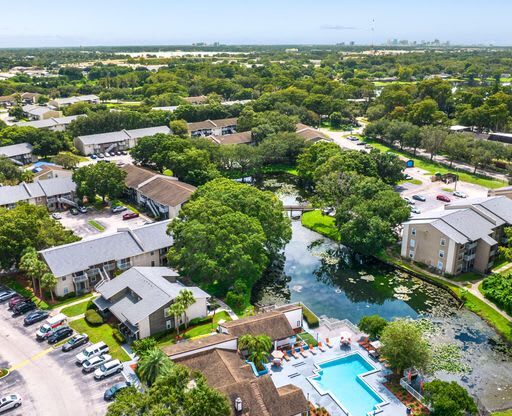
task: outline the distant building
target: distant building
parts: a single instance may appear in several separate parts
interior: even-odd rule
[[[471,132],[472,130],[472,128],[467,126],[458,125],[454,125],[450,127],[450,131],[453,132]]]
[[[165,265],[167,251],[173,243],[172,237],[167,234],[168,221],[162,221],[132,229],[126,228],[120,229],[115,233],[98,236],[72,243],[54,247],[40,251],[40,255],[58,281],[55,291],[57,296],[63,296],[72,292],[79,294],[91,291],[98,284],[103,281],[108,281],[115,276],[116,271],[123,271],[135,266],[153,267]]]
[[[60,117],[54,117],[45,119],[26,122],[21,122],[13,123],[17,126],[22,127],[32,127],[40,129],[47,129],[53,131],[64,131],[71,122],[75,120],[79,117],[87,117],[87,115],[79,115]]]
[[[20,143],[18,144],[4,146],[0,147],[0,156],[4,156],[9,158],[19,165],[24,165],[32,163],[38,159],[33,155],[33,148],[31,144],[27,143]]]
[[[96,285],[95,289],[101,296],[95,299],[94,302],[102,314],[112,314],[118,322],[119,329],[128,340],[142,339],[164,331],[173,329],[185,322],[183,316],[177,317],[177,323],[174,315],[170,312],[170,308],[182,290],[186,289],[192,292],[195,302],[186,309],[187,320],[206,317],[208,313],[207,306],[207,299],[211,296],[197,287],[187,287],[178,280],[179,274],[174,270],[163,267],[133,267],[110,280],[105,280]]]
[[[155,217],[166,219],[173,218],[177,216],[183,204],[189,200],[192,194],[196,189],[195,187],[180,181],[176,178],[158,174],[152,171],[128,163],[120,168],[127,173],[125,181],[128,197],[134,201],[140,206],[144,207],[150,210]]]
[[[0,105],[6,107],[15,106],[21,104],[28,104],[32,105],[37,104],[39,98],[42,94],[25,92],[20,94],[17,93],[6,96],[0,96]]]
[[[498,245],[505,241],[504,227],[512,225],[512,200],[504,196],[493,197],[464,201],[447,205],[440,209],[417,215],[403,224],[403,234],[401,248],[402,257],[427,265],[438,272],[450,275],[455,275],[468,271],[487,273],[492,267],[497,254]]]
[[[61,98],[57,98],[49,101],[47,105],[55,109],[60,109],[71,105],[76,103],[83,102],[91,104],[99,104],[100,100],[98,96],[94,95],[85,95],[81,96],[77,96]]]
[[[194,105],[199,105],[206,104],[208,99],[206,96],[200,95],[202,96],[196,96],[182,98],[189,104]]]
[[[242,132],[225,135],[213,135],[206,137],[211,141],[216,144],[220,145],[243,144],[252,144],[252,134],[249,130],[245,132]]]
[[[296,127],[296,134],[303,138],[304,140],[309,142],[328,141],[332,141],[332,139],[322,132],[314,128],[304,124],[298,123]]]
[[[29,104],[22,106],[22,110],[26,117],[32,120],[43,120],[54,117],[61,117],[62,113],[60,112],[45,106],[42,106]]]
[[[496,141],[508,144],[512,144],[512,134],[510,133],[502,133],[496,132],[494,133],[490,133],[488,139],[488,140],[492,141]]]
[[[491,189],[487,192],[489,197],[494,196],[505,196],[509,198],[510,199],[512,199],[512,186],[508,186],[496,189]]]
[[[73,173],[73,172],[62,167],[57,165],[45,164],[32,169],[32,171],[34,174],[34,181],[38,181],[50,179],[61,178],[71,178]]]
[[[135,146],[139,138],[149,136],[161,133],[166,134],[172,133],[168,126],[159,126],[157,127],[152,127],[139,129],[127,130],[89,135],[79,136],[74,139],[74,145],[79,150],[82,155],[88,155],[121,150],[127,150]]]
[[[14,186],[0,186],[0,207],[9,209],[14,207],[20,202],[25,202],[30,204],[41,205],[45,206],[52,211],[66,208],[71,205],[75,205],[75,196],[76,186],[70,177],[61,177],[28,183],[23,182]]]
[[[206,121],[188,123],[188,128],[189,134],[193,137],[221,136],[236,133],[237,122],[237,118],[226,118],[228,119],[208,120],[204,120]]]

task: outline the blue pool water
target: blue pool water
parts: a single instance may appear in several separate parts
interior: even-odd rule
[[[347,356],[323,363],[318,365],[320,369],[318,375],[311,378],[315,387],[322,393],[329,393],[349,412],[350,416],[367,416],[368,412],[374,410],[376,405],[383,403],[383,400],[368,386],[357,376],[374,370],[376,369],[359,354],[355,353]]]

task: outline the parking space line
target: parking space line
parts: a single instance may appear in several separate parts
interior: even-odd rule
[[[24,366],[32,361],[34,361],[44,356],[50,352],[54,350],[52,349],[54,348],[50,347],[38,353],[33,356],[26,359],[12,366],[9,370],[9,371],[13,371],[18,369]]]

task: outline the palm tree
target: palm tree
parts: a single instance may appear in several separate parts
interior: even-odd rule
[[[49,289],[52,302],[54,301],[54,296],[53,291],[57,284],[58,283],[56,278],[52,273],[48,272],[46,272],[41,276],[40,281],[40,286],[44,288]]]
[[[215,317],[217,309],[221,306],[220,305],[217,300],[214,299],[210,301],[210,308],[213,309],[212,326],[212,330],[213,332],[215,321]]]
[[[176,301],[178,301],[182,305],[184,309],[183,313],[185,317],[185,326],[188,327],[188,318],[186,312],[186,310],[196,302],[196,300],[193,295],[192,291],[186,289],[182,289],[179,293],[175,300]]]
[[[155,349],[148,351],[141,359],[138,364],[137,369],[140,378],[147,386],[151,386],[155,382],[157,378],[166,375],[171,371],[172,363],[166,355],[160,349],[156,348]]]
[[[267,363],[268,361],[268,352],[266,351],[253,351],[249,356],[249,360],[253,362],[254,363],[256,368],[260,371],[264,369],[265,368],[263,363]]]
[[[238,341],[238,347],[240,351],[246,349],[248,353],[249,359],[254,362],[258,370],[262,370],[262,362],[268,362],[268,355],[272,347],[272,340],[269,336],[265,335],[261,335],[255,336],[246,334],[240,337]]]
[[[178,318],[182,316],[185,312],[185,310],[184,305],[180,302],[178,298],[176,298],[174,302],[169,308],[170,314],[171,312],[174,316],[175,326],[177,334],[178,335],[179,335],[179,331],[180,321]]]

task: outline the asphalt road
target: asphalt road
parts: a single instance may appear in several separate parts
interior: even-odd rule
[[[45,342],[40,343],[35,340],[34,334],[40,324],[27,327],[22,326],[22,317],[12,318],[7,308],[7,304],[3,303],[0,307],[0,365],[13,369],[12,373],[0,381],[0,395],[5,395],[11,393],[17,393],[21,395],[24,404],[16,410],[4,413],[8,415],[39,416],[95,416],[104,415],[108,404],[103,399],[103,392],[112,384],[123,379],[122,375],[110,378],[100,382],[96,382],[91,375],[85,377],[74,363],[74,356],[78,351],[63,354],[59,348],[55,350]]]

